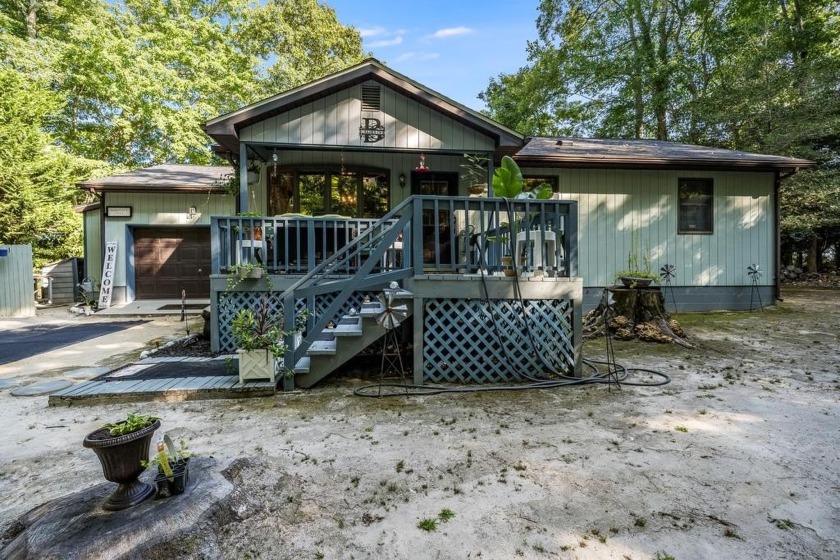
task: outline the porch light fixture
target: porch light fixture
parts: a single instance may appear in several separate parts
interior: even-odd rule
[[[272,177],[276,177],[278,168],[279,157],[277,153],[276,148],[273,149],[272,158]]]
[[[399,176],[398,181],[399,179],[399,185],[401,188],[405,188],[406,184],[406,175],[402,172]]]
[[[194,206],[190,206],[188,210],[188,217],[191,219],[195,218],[197,214],[197,208]]]

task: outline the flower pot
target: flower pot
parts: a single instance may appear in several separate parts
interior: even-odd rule
[[[276,358],[271,352],[265,349],[250,350],[250,351],[239,349],[237,352],[239,356],[239,371],[240,383],[244,383],[246,380],[255,379],[267,379],[274,383],[276,372]]]
[[[516,272],[514,271],[513,266],[512,256],[501,256],[501,262],[504,275],[508,277],[512,277],[516,276]]]
[[[154,487],[137,479],[145,469],[140,462],[148,460],[152,435],[160,426],[160,421],[156,420],[152,425],[137,431],[120,436],[110,436],[108,428],[102,428],[87,435],[82,446],[93,449],[99,459],[106,479],[119,484],[118,488],[103,504],[104,510],[117,511],[137,505],[155,493]]]
[[[647,288],[652,284],[653,280],[649,278],[630,277],[626,276],[621,276],[620,280],[623,285],[628,288]]]
[[[157,486],[157,498],[164,498],[176,495],[182,494],[185,490],[188,484],[189,462],[189,458],[185,458],[171,465],[173,476],[168,478],[158,466],[158,474],[155,479]]]
[[[473,184],[468,187],[468,193],[471,195],[477,195],[484,194],[487,189],[487,184],[485,183],[483,184]]]

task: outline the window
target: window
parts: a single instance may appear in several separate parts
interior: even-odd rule
[[[269,214],[275,215],[293,212],[314,216],[329,214],[339,214],[343,216],[379,218],[389,210],[389,179],[386,173],[377,171],[345,169],[343,165],[340,169],[316,170],[304,170],[282,169],[275,171],[270,174],[268,200]]]
[[[559,189],[558,184],[558,176],[541,176],[523,175],[524,182],[523,187],[523,192],[529,192],[542,183],[546,183],[550,185],[553,192],[557,193]]]
[[[713,179],[679,178],[678,183],[678,200],[679,204],[678,215],[678,234],[713,234]]]

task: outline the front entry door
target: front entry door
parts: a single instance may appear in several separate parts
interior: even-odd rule
[[[455,263],[457,248],[451,245],[456,240],[454,218],[448,209],[425,209],[422,214],[423,226],[423,264],[439,268],[441,264],[450,265]],[[456,196],[458,192],[458,172],[432,172],[412,171],[411,176],[412,195]]]

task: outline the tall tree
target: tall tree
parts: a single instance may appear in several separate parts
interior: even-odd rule
[[[73,210],[73,205],[82,201],[83,195],[73,184],[101,170],[98,162],[75,157],[56,145],[51,136],[43,130],[51,117],[61,109],[59,97],[39,83],[26,79],[16,72],[0,66],[0,91],[5,92],[0,98],[0,244],[32,244],[34,260],[37,266],[68,256],[81,254],[82,235],[81,218]]]

